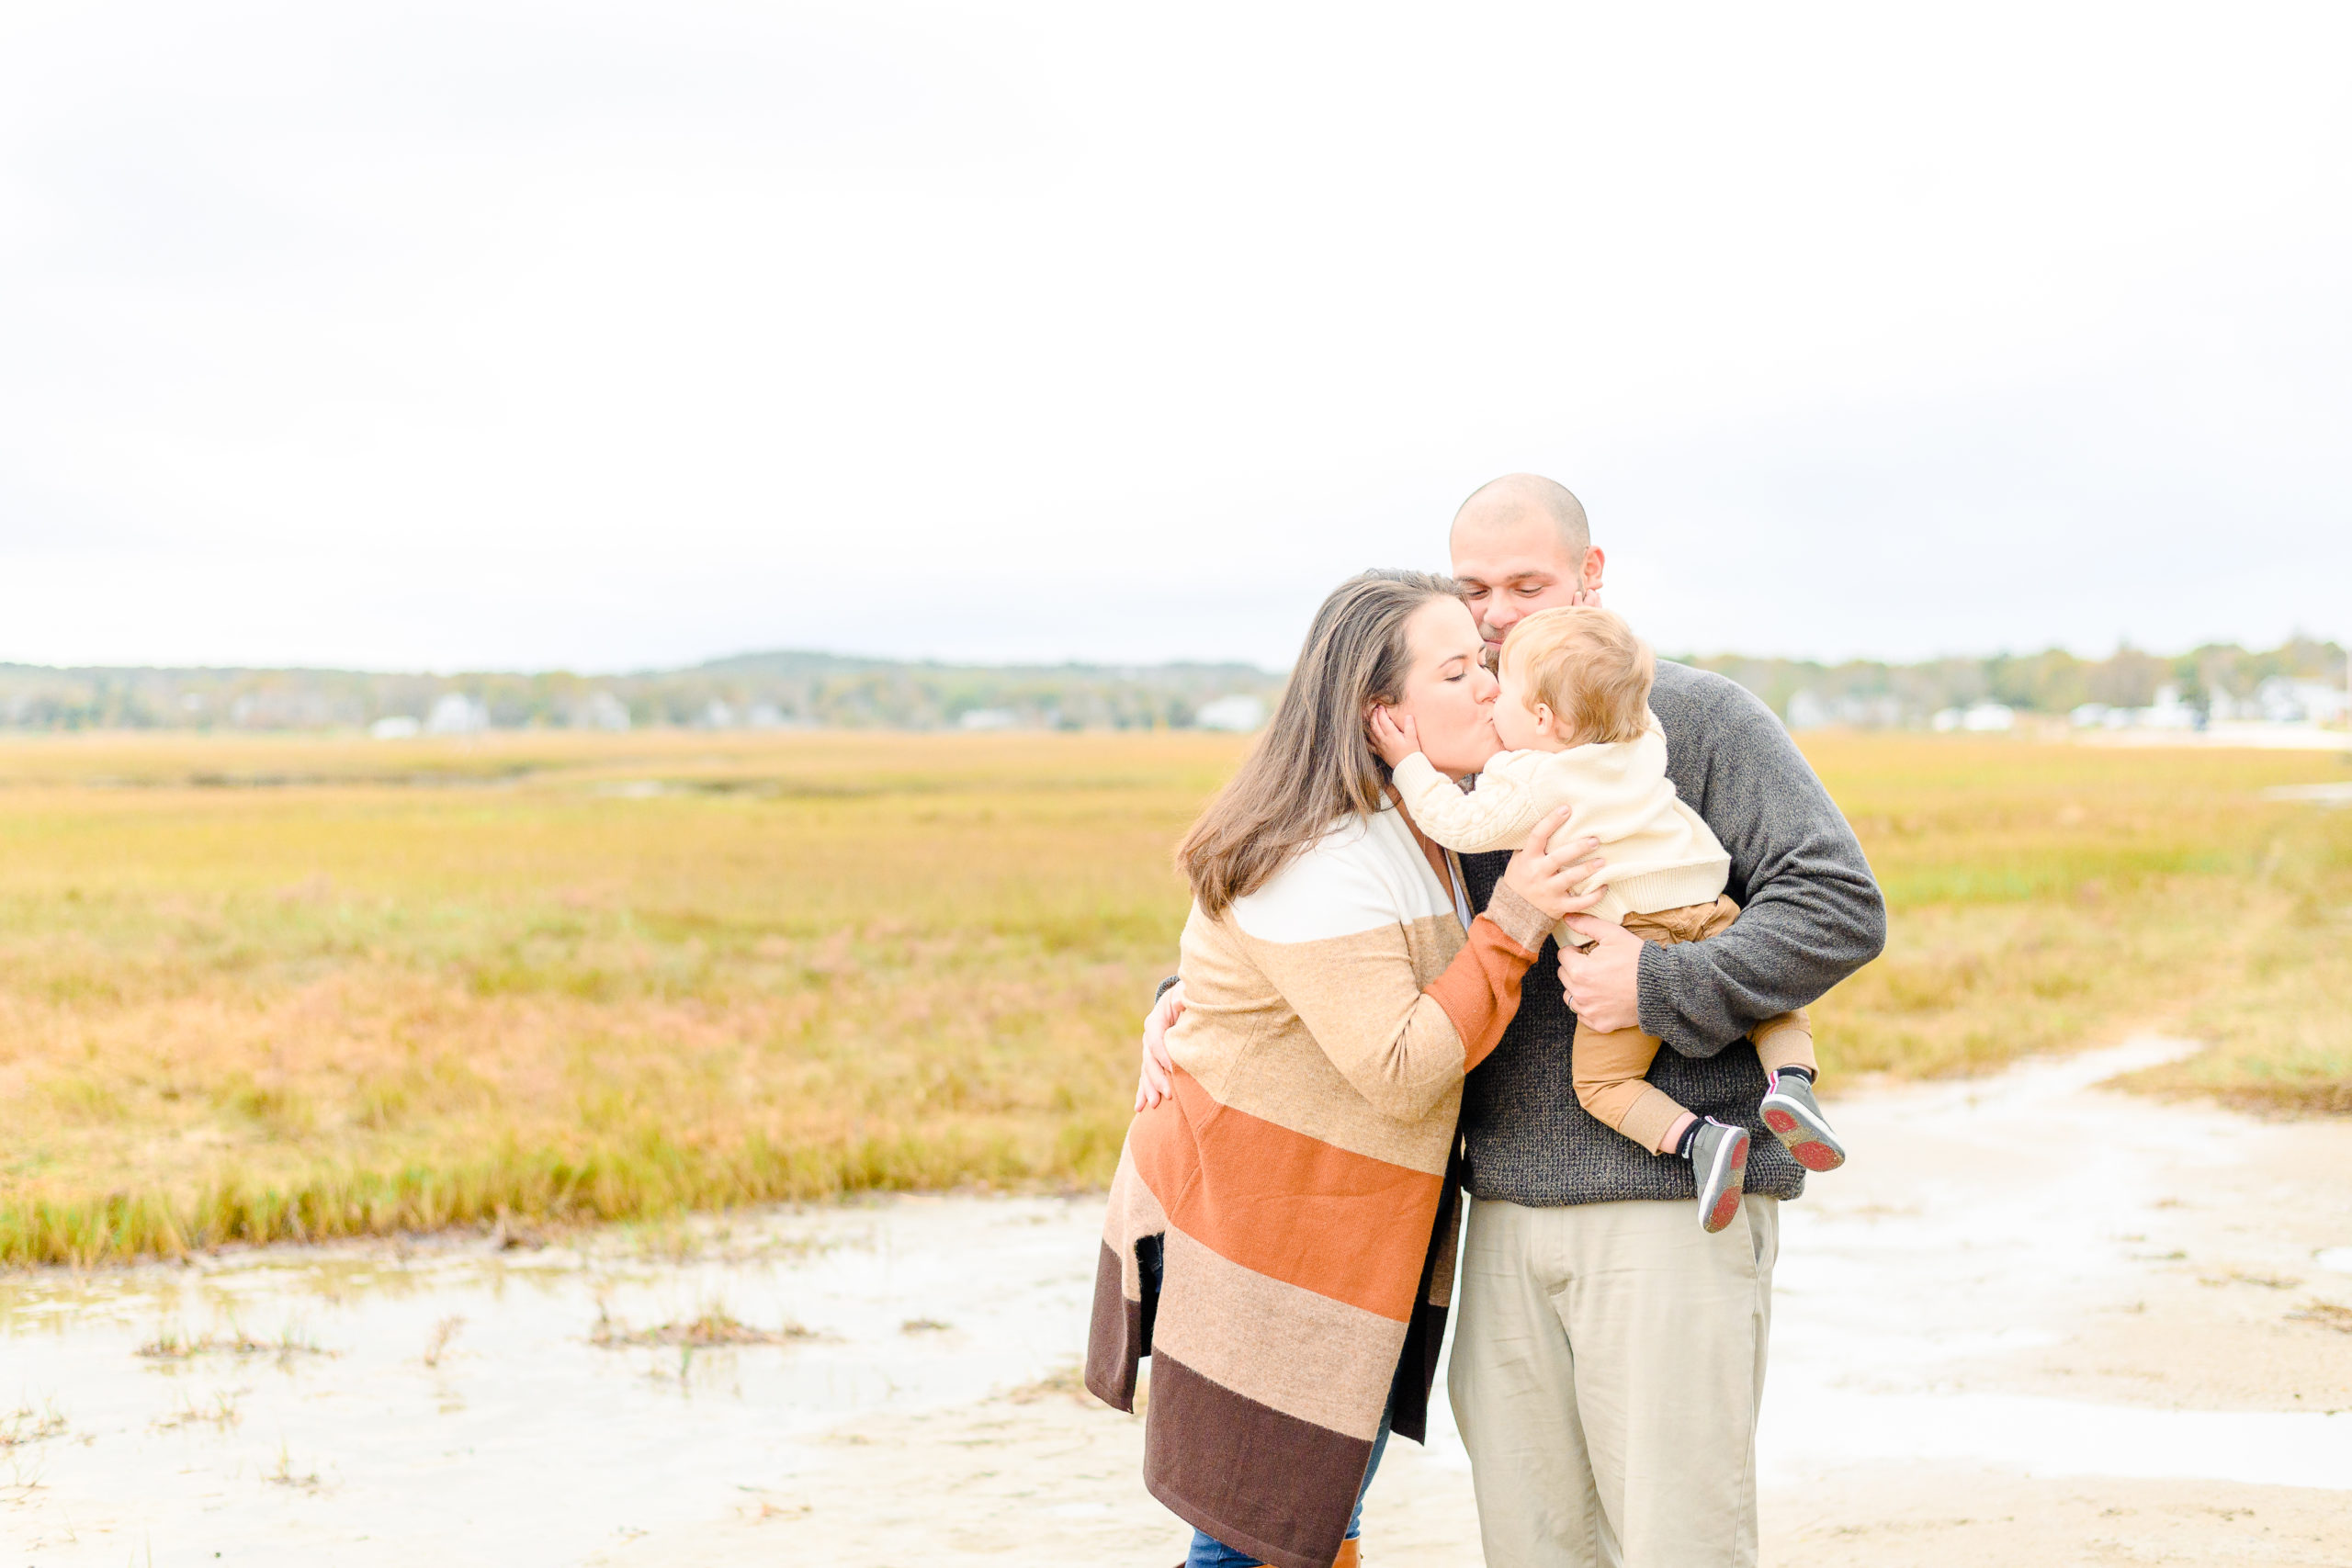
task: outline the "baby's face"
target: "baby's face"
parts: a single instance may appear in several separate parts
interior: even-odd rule
[[[1506,659],[1499,675],[1500,688],[1493,716],[1494,727],[1505,748],[1511,750],[1560,750],[1557,740],[1541,727],[1530,703],[1528,687],[1521,666],[1522,660]]]

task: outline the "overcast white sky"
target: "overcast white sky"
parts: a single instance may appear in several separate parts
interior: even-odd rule
[[[322,662],[386,667],[636,667],[778,646],[972,659],[1238,657],[1283,665],[1321,593],[1362,565],[1443,565],[1443,524],[1463,493],[1501,470],[1538,468],[1582,493],[1611,557],[1613,602],[1663,649],[1876,656],[2352,634],[2352,98],[2344,6],[1369,6],[659,4],[0,4],[0,658],[44,662]]]

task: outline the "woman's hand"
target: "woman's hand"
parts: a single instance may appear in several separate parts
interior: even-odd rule
[[[1138,1113],[1159,1105],[1170,1094],[1173,1063],[1166,1043],[1166,1033],[1186,1010],[1182,981],[1164,991],[1147,1016],[1141,1043],[1141,1064],[1134,1110]]]
[[[1535,826],[1522,848],[1514,852],[1501,881],[1538,910],[1555,922],[1567,914],[1585,912],[1599,904],[1605,892],[1605,883],[1579,895],[1575,889],[1605,869],[1596,854],[1599,840],[1589,837],[1564,840],[1557,849],[1551,847],[1553,839],[1570,820],[1573,808],[1562,806]]]
[[[1387,705],[1376,705],[1372,709],[1368,723],[1370,738],[1376,753],[1393,770],[1408,757],[1420,752],[1421,745],[1416,720]]]

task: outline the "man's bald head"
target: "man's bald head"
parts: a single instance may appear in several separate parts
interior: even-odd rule
[[[1516,529],[1533,520],[1544,520],[1555,529],[1566,560],[1580,562],[1591,545],[1588,517],[1580,501],[1563,485],[1542,476],[1522,473],[1503,476],[1479,488],[1458,508],[1451,528],[1457,542],[1465,529],[1483,533],[1499,529]]]
[[[1541,609],[1598,603],[1605,560],[1602,551],[1591,545],[1585,509],[1572,493],[1554,480],[1532,474],[1512,474],[1480,487],[1457,511],[1450,535],[1453,572],[1492,653],[1520,619]]]

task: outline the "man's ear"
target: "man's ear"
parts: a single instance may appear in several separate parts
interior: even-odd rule
[[[1597,591],[1601,587],[1605,562],[1604,553],[1599,546],[1588,547],[1583,561],[1578,586],[1585,591]]]

